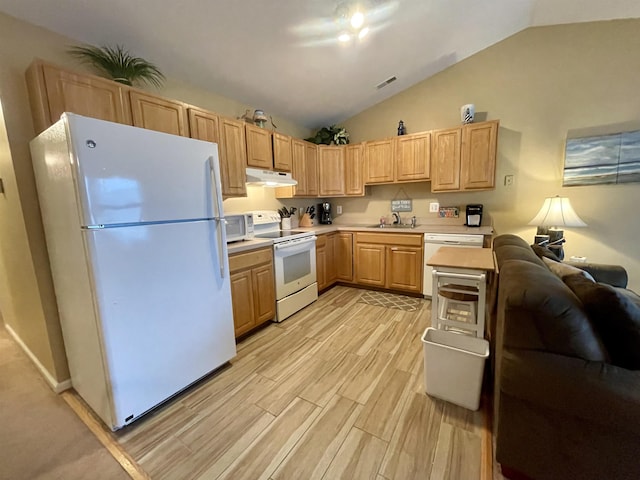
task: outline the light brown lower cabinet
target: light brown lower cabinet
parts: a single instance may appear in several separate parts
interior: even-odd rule
[[[420,234],[386,234],[357,232],[355,240],[355,280],[357,284],[374,286],[389,289],[417,293],[421,293],[422,285],[423,238]]]
[[[316,264],[318,291],[324,290],[339,281],[344,282],[353,282],[353,234],[350,232],[333,232],[326,234],[318,235],[316,243]]]
[[[275,290],[273,264],[273,252],[271,248],[262,249],[230,255],[229,259],[232,302],[235,332],[236,337],[241,335],[270,320],[275,319]]]

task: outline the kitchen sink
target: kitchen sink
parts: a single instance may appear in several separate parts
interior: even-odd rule
[[[368,228],[372,228],[391,229],[407,229],[416,228],[410,224],[376,224],[374,225],[370,225],[366,227]]]

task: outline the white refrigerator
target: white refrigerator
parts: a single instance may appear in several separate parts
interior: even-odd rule
[[[30,145],[57,302],[73,388],[112,430],[123,427],[233,358],[236,354],[217,146],[211,143],[65,113],[60,120],[33,140]]]

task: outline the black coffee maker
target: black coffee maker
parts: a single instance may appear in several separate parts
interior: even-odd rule
[[[480,227],[481,225],[483,210],[483,204],[471,204],[466,206],[466,222],[465,224],[469,227]]]
[[[332,224],[331,209],[331,204],[328,202],[325,202],[318,204],[319,220],[321,224]]]

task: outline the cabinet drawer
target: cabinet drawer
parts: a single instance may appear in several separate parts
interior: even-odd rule
[[[422,246],[423,240],[423,235],[419,234],[409,234],[387,233],[374,233],[358,232],[356,235],[356,243],[378,243],[390,245],[395,245],[414,246],[418,247]]]
[[[272,262],[272,256],[273,252],[270,247],[260,249],[236,254],[229,257],[229,266],[232,273],[259,265]]]

